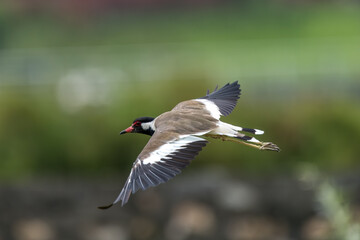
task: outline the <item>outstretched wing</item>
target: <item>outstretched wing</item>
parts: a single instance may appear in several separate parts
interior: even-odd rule
[[[165,134],[161,133],[155,133],[144,148],[134,163],[129,176],[121,192],[115,201],[110,206],[100,207],[102,209],[110,207],[120,201],[122,201],[122,206],[127,202],[131,194],[136,192],[140,189],[144,190],[150,187],[156,186],[162,183],[166,182],[180,173],[182,169],[189,165],[191,161],[200,151],[206,145],[207,141],[198,137],[188,135],[177,139],[169,134],[166,136],[171,136],[172,139],[164,139]]]
[[[228,83],[220,89],[218,91],[216,86],[215,91],[209,94],[209,89],[206,96],[199,98],[200,99],[204,99],[212,102],[218,107],[221,114],[221,115],[226,116],[230,114],[235,107],[238,99],[240,98],[241,91],[240,86],[237,81],[234,82],[230,84]]]

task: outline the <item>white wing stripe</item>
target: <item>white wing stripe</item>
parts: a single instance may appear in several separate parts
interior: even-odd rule
[[[183,135],[176,140],[172,140],[164,144],[154,151],[145,159],[138,158],[134,163],[128,179],[125,184],[125,185],[117,198],[113,203],[114,204],[121,200],[123,206],[128,200],[131,194],[131,192],[134,193],[140,189],[144,190],[150,187],[156,186],[169,180],[181,172],[201,150],[206,145],[207,141],[201,138],[195,136]]]
[[[159,148],[150,154],[150,156],[144,159],[142,163],[145,164],[153,164],[158,162],[162,162],[164,161],[160,159],[164,159],[171,158],[169,155],[181,149],[183,149],[190,143],[197,141],[204,141],[202,140],[204,139],[193,136],[188,136],[181,138],[181,135],[179,140],[173,140],[163,145]]]
[[[195,100],[204,104],[206,109],[210,112],[211,116],[214,117],[214,118],[219,120],[221,115],[220,109],[219,108],[214,102],[204,99],[195,99]]]

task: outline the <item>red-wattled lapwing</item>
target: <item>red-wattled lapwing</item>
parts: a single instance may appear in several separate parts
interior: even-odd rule
[[[263,131],[256,129],[244,128],[225,123],[219,120],[221,116],[226,116],[230,114],[234,108],[240,95],[240,86],[237,81],[231,84],[228,83],[219,90],[215,89],[212,93],[200,98],[182,102],[177,105],[170,111],[166,112],[155,118],[149,117],[142,117],[135,119],[130,127],[120,132],[120,134],[131,133],[141,133],[152,136],[134,163],[129,176],[121,192],[115,201],[108,206],[98,207],[104,209],[108,208],[122,200],[122,206],[128,201],[131,193],[135,193],[140,189],[144,190],[150,187],[156,186],[169,180],[181,172],[201,150],[208,142],[200,137],[208,137],[237,142],[263,150],[280,151],[276,144],[268,142],[262,142],[253,137],[244,134],[239,132],[246,132],[257,135],[263,134]]]

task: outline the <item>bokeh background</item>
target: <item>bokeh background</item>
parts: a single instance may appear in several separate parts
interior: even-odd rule
[[[360,2],[355,0],[323,1],[272,0],[268,1],[200,0],[172,1],[84,0],[3,0],[0,4],[0,240],[43,240],[72,239],[96,240],[159,239],[181,240],[190,239],[227,239],[231,240],[296,239],[322,240],[329,239],[360,239],[360,14]],[[106,211],[97,210],[97,206],[111,203],[120,191],[128,175],[133,162],[149,138],[143,135],[117,135],[120,131],[129,126],[136,117],[157,115],[172,108],[180,101],[204,96],[207,90],[238,80],[241,85],[242,95],[234,112],[223,120],[236,125],[266,130],[260,140],[276,142],[282,149],[281,153],[263,152],[232,143],[213,140],[183,173],[166,184],[136,193],[124,207],[116,206]]]

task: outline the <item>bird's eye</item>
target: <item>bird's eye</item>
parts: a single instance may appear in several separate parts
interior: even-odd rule
[[[133,124],[135,126],[140,126],[142,124],[138,121]]]

